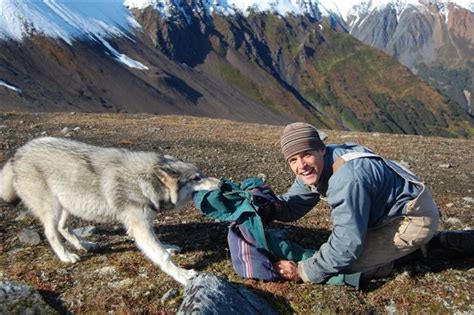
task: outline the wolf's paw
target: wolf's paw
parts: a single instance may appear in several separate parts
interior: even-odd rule
[[[198,274],[195,270],[191,269],[188,270],[184,269],[180,271],[180,279],[176,279],[185,286],[187,285],[187,284],[190,280],[191,279]]]
[[[93,251],[97,249],[98,247],[98,245],[96,243],[87,241],[82,241],[81,244],[82,249],[86,251]]]
[[[60,260],[64,262],[71,263],[75,263],[80,260],[79,256],[75,254],[67,252],[66,252],[63,257],[60,257]]]
[[[174,245],[166,244],[162,244],[163,248],[171,255],[173,256],[182,251],[182,248],[178,246]]]
[[[187,281],[188,280],[189,280],[198,274],[194,269],[191,269],[187,270],[183,270],[183,275]]]

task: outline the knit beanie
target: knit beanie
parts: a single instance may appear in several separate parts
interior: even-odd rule
[[[286,160],[298,153],[311,150],[317,150],[322,149],[326,146],[321,139],[319,134],[316,128],[309,124],[301,122],[298,122],[287,125],[284,130],[281,137],[281,146],[282,152]]]

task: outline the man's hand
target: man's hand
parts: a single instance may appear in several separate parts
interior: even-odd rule
[[[282,260],[275,262],[273,265],[278,274],[284,279],[290,281],[300,281],[301,279],[298,272],[298,267],[296,263],[292,261]]]

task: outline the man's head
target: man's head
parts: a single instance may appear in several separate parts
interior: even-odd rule
[[[317,130],[312,125],[305,123],[300,122],[296,123],[293,123],[286,126],[281,137],[281,148],[284,156],[295,175],[301,178],[306,185],[315,185],[318,183],[324,168],[324,162],[325,146]]]

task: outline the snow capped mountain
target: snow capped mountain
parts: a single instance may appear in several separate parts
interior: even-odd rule
[[[474,12],[474,0],[458,0],[452,1],[434,0],[290,0],[207,0],[188,2],[184,0],[39,0],[0,0],[0,39],[9,39],[20,40],[26,35],[41,34],[51,37],[60,38],[69,43],[76,37],[113,36],[125,36],[135,28],[140,27],[127,8],[132,9],[144,9],[151,6],[166,18],[172,16],[176,10],[186,16],[184,6],[191,6],[193,11],[198,12],[202,11],[207,14],[216,13],[226,15],[240,13],[247,16],[250,12],[272,12],[281,15],[308,15],[319,20],[323,16],[336,16],[346,21],[350,16],[359,16],[374,10],[378,10],[390,5],[397,10],[399,15],[407,7],[430,3],[444,7],[448,1]]]
[[[147,70],[146,66],[116,51],[104,38],[109,37],[129,37],[133,28],[140,28],[139,24],[135,21],[121,0],[97,1],[87,0],[0,0],[0,40],[11,39],[21,41],[25,36],[40,35],[55,38],[59,38],[72,45],[75,38],[83,38],[102,43],[114,58],[132,68]]]
[[[268,11],[282,15],[290,14],[299,15],[307,14],[314,18],[319,18],[323,16],[335,15],[345,19],[356,13],[367,13],[368,11],[381,9],[389,5],[393,6],[400,12],[409,6],[417,6],[424,5],[428,3],[442,5],[451,2],[469,10],[474,11],[474,2],[471,0],[457,0],[453,1],[439,0],[351,0],[347,1],[343,0],[239,0],[202,0],[202,5],[196,4],[196,10],[199,6],[208,12],[217,12],[226,15],[230,15],[239,12],[247,16],[251,11],[260,12],[264,12]],[[155,8],[165,16],[169,16],[173,8],[180,7],[184,1],[176,0],[125,0],[125,5],[131,8],[142,9],[150,6]]]
[[[123,4],[123,0],[94,1],[90,0],[0,0],[0,38],[7,38],[20,40],[26,35],[40,34],[51,37],[60,38],[69,43],[76,37],[99,35],[125,36],[130,29],[139,26],[135,20],[131,17],[130,13]]]

